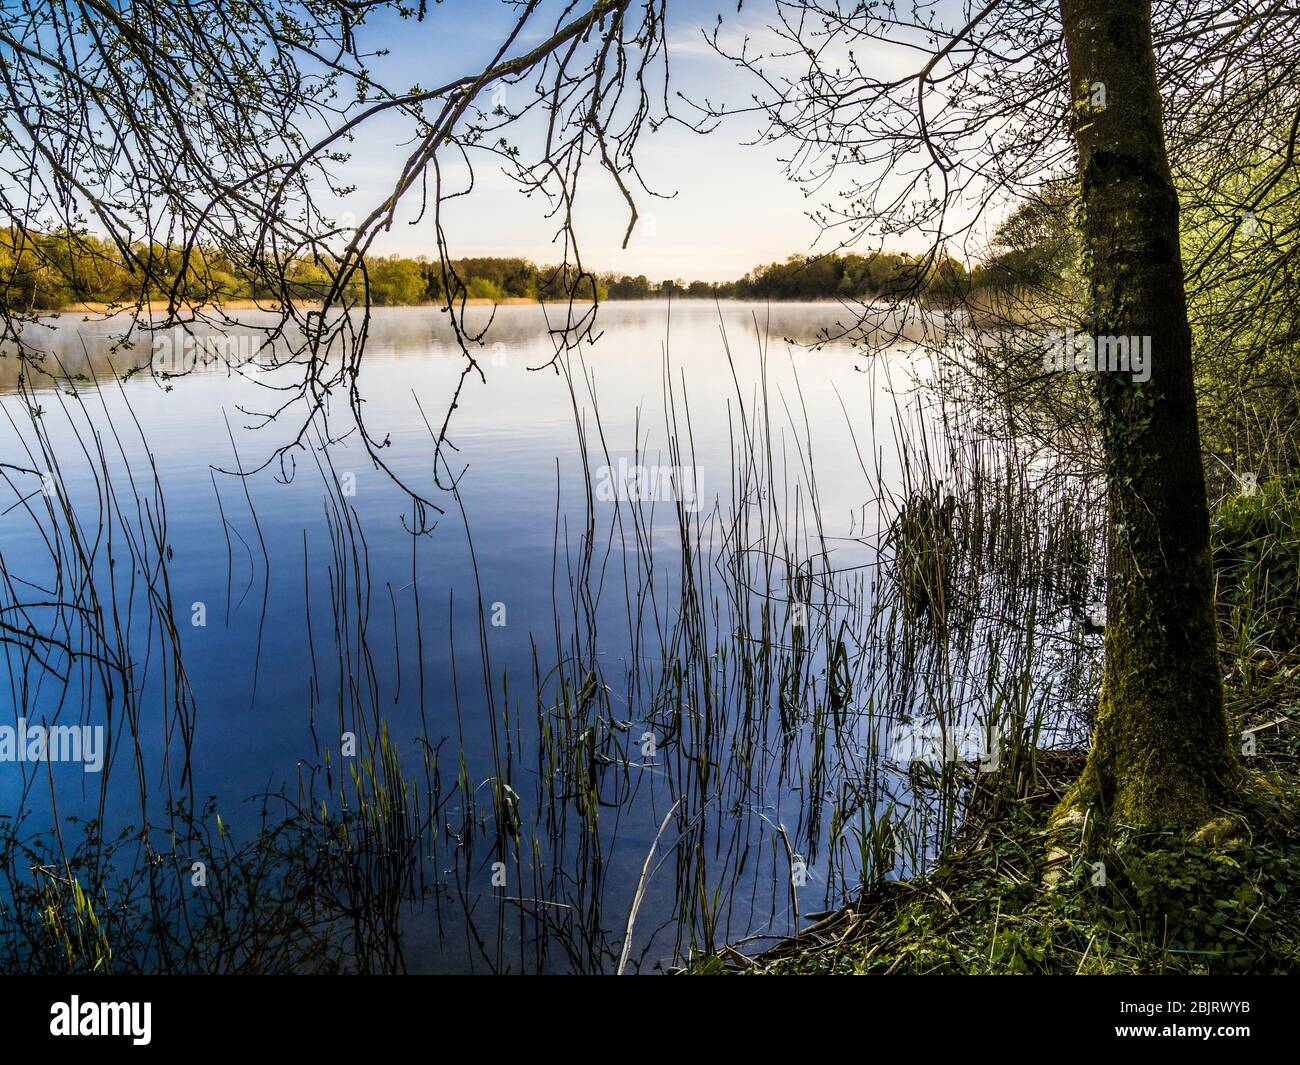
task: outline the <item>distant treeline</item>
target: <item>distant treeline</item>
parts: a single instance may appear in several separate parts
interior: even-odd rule
[[[963,294],[983,276],[978,267],[973,276],[962,263],[950,258],[930,262],[903,254],[882,252],[866,255],[792,256],[783,263],[773,263],[755,268],[739,280],[720,283],[674,279],[652,280],[645,275],[599,274],[596,281],[601,299],[615,300],[650,299],[667,297],[793,300],[896,298],[949,298]],[[539,268],[524,259],[462,259],[452,265],[467,282],[471,296],[534,298],[544,279],[554,276],[554,268]]]
[[[452,262],[448,271],[436,260],[387,256],[367,259],[366,272],[371,302],[378,307],[443,302],[446,297],[495,300],[565,300],[573,296],[580,299],[727,298],[782,300],[909,298],[944,300],[961,296],[974,287],[999,284],[998,263],[970,271],[955,259],[926,260],[899,253],[792,256],[784,262],[758,267],[737,281],[717,283],[610,274],[578,278],[571,268],[541,266],[521,257],[464,258]],[[54,310],[82,303],[125,305],[168,298],[173,288],[189,303],[292,299],[307,302],[322,299],[330,283],[329,263],[306,258],[294,259],[282,273],[263,264],[241,264],[212,249],[194,249],[186,262],[179,250],[159,245],[133,246],[127,255],[109,241],[60,231],[45,233],[0,228],[0,304],[16,311]],[[350,295],[360,297],[363,283],[360,273],[350,282]]]
[[[17,311],[55,310],[81,303],[133,305],[140,301],[168,299],[174,290],[185,303],[218,303],[239,300],[275,301],[284,298],[306,302],[321,300],[331,284],[330,262],[303,257],[292,260],[283,271],[269,263],[238,263],[217,249],[192,248],[187,259],[180,250],[156,244],[132,246],[127,255],[109,241],[62,231],[43,233],[0,228],[0,304]],[[455,297],[499,300],[509,298],[560,300],[571,298],[608,297],[600,279],[579,279],[572,268],[541,267],[521,258],[458,259],[446,273],[440,263],[426,259],[382,256],[367,258],[364,277],[359,271],[348,284],[348,295],[359,298],[368,283],[370,299],[377,307],[442,302],[449,291]]]

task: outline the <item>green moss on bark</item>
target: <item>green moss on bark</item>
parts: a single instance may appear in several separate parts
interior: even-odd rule
[[[1191,343],[1179,247],[1178,203],[1165,151],[1148,0],[1061,0],[1074,103],[1083,205],[1081,225],[1091,305],[1085,328],[1094,336],[1149,339],[1149,380],[1116,367],[1093,374],[1106,462],[1109,513],[1108,608],[1103,685],[1091,752],[1084,773],[1054,814],[1054,825],[1088,806],[1130,826],[1146,829],[1203,820],[1231,782],[1236,768],[1225,718],[1215,625],[1209,527],[1193,379]],[[1104,86],[1105,106],[1097,106],[1097,85]]]

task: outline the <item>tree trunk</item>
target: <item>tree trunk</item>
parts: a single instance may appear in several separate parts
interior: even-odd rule
[[[1152,39],[1150,0],[1061,0],[1082,188],[1082,235],[1090,289],[1091,337],[1129,337],[1130,349],[1149,337],[1149,381],[1135,364],[1130,372],[1103,368],[1100,354],[1093,375],[1105,450],[1109,515],[1108,594],[1103,685],[1093,741],[1085,771],[1057,811],[1057,821],[1086,807],[1140,829],[1197,822],[1232,781],[1238,764],[1228,736],[1217,647],[1208,519],[1179,238],[1178,204],[1165,149]],[[1119,346],[1097,345],[1114,356]]]

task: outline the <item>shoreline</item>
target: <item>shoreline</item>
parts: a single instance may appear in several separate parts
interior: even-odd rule
[[[903,306],[924,310],[935,310],[936,304],[912,299],[901,305],[875,300],[861,303],[834,298],[806,299],[746,299],[734,297],[690,297],[681,295],[672,297],[654,297],[631,299],[604,298],[598,304],[719,303],[770,306],[795,306],[822,305],[846,308],[893,308]],[[32,311],[39,317],[73,314],[108,316],[129,313],[166,313],[170,305],[165,301],[149,301],[145,303],[114,305],[108,303],[91,301],[70,304],[54,309]],[[179,304],[177,310],[184,313],[245,311],[250,310],[279,314],[283,307],[278,301],[241,298],[217,303]],[[541,300],[525,297],[506,297],[501,299],[471,298],[456,301],[454,307],[555,306],[589,306],[594,302],[589,299],[559,300]],[[371,305],[370,311],[409,308],[429,308],[446,309],[446,303],[432,301],[405,304]],[[972,302],[953,309],[964,309],[976,317],[987,308]],[[298,304],[299,308],[310,309],[320,307],[318,302]]]
[[[165,313],[170,305],[166,301],[148,301],[148,303],[115,305],[101,302],[78,302],[45,312],[50,315],[79,313],[108,315],[134,312]],[[278,301],[241,298],[217,303],[179,304],[178,311],[226,311],[255,310],[279,313],[283,307]],[[482,298],[465,299],[464,304],[470,306],[566,304],[570,301],[541,301],[524,297],[508,297],[501,300]],[[420,303],[385,305],[372,305],[371,310],[405,307],[418,308],[445,308],[445,303],[430,301]],[[299,303],[299,307],[311,309],[319,306],[319,302]],[[591,300],[573,300],[575,304],[591,303]],[[623,301],[601,301],[606,302],[627,302]]]

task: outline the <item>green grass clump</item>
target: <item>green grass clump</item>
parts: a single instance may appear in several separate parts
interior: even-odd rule
[[[1085,819],[1066,840],[1047,826],[1050,813],[1083,766],[1086,753],[1038,751],[1030,774],[981,776],[970,795],[964,830],[927,876],[869,886],[854,902],[753,959],[731,949],[696,960],[690,972],[865,974],[1207,974],[1300,972],[1300,781],[1293,768],[1300,757],[1300,479],[1272,480],[1219,506],[1212,527],[1224,664],[1226,705],[1242,740],[1243,787],[1201,830],[1142,833]],[[935,524],[927,509],[912,522],[929,534]],[[935,569],[923,552],[915,568]],[[908,538],[931,544],[930,535]]]
[[[1213,516],[1211,534],[1218,588],[1217,595],[1221,611],[1250,617],[1255,637],[1274,651],[1300,647],[1300,479],[1291,477],[1264,482],[1251,494],[1241,494],[1220,505]]]
[[[910,620],[923,619],[938,627],[946,625],[957,561],[958,532],[955,525],[956,499],[938,486],[932,485],[915,492],[908,497],[886,533],[884,547],[893,560],[891,571],[897,584],[905,614]]]
[[[692,972],[748,972],[756,974],[1172,974],[1287,973],[1300,971],[1300,839],[1294,828],[1300,808],[1300,780],[1270,772],[1253,773],[1239,808],[1225,813],[1208,833],[1135,836],[1112,830],[1105,842],[1085,824],[1054,885],[1044,884],[1048,846],[1047,816],[1081,760],[1081,754],[1046,759],[1028,794],[1002,797],[1000,814],[963,839],[925,878],[883,884],[863,894],[858,900],[758,958],[742,959],[733,952],[698,961]],[[994,781],[973,801],[987,805]]]

